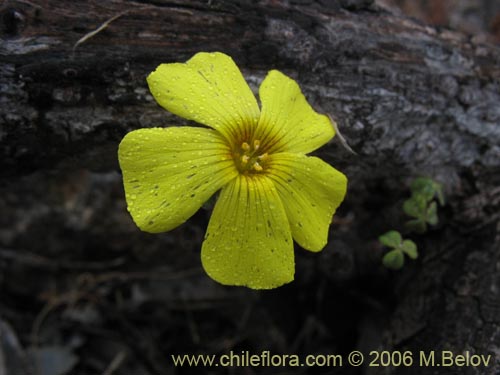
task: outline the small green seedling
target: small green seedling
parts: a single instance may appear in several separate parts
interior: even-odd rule
[[[404,253],[411,259],[416,259],[418,256],[418,252],[416,244],[412,241],[407,239],[403,239],[400,233],[394,230],[392,230],[384,234],[379,237],[379,241],[384,245],[392,249],[389,252],[385,254],[382,260],[383,264],[388,268],[397,270],[402,268],[404,264]]]
[[[437,204],[434,198],[436,198],[440,205],[444,205],[444,197],[441,185],[429,178],[419,177],[414,180],[411,185],[412,196],[404,202],[403,207],[404,212],[409,216],[413,218],[405,224],[408,229],[420,233],[424,233],[427,229],[427,225],[435,225],[438,223]]]
[[[423,177],[418,177],[411,184],[411,190],[412,194],[410,198],[403,203],[403,211],[413,219],[404,224],[408,230],[423,234],[427,229],[427,225],[435,225],[438,223],[437,206],[437,201],[442,206],[445,204],[442,185],[429,178]],[[395,269],[400,269],[404,264],[405,254],[411,259],[416,259],[418,256],[417,246],[413,241],[402,238],[401,234],[398,231],[392,230],[379,237],[379,241],[384,245],[392,249],[385,254],[382,260],[383,264],[388,268]]]
[[[444,196],[442,188],[442,185],[435,181],[430,178],[424,177],[419,177],[412,181],[410,188],[413,194],[420,194],[424,196],[428,201],[432,200],[433,198],[437,198],[440,205],[443,206],[445,203]]]

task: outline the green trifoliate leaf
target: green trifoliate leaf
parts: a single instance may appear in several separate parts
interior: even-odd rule
[[[403,206],[403,210],[408,216],[417,217],[420,215],[419,211],[418,206],[415,200],[411,199],[407,199],[409,200],[404,201]]]
[[[400,248],[405,253],[412,259],[416,259],[418,256],[418,252],[416,244],[413,241],[409,240],[404,240]]]
[[[429,203],[436,196],[438,201],[441,206],[445,205],[445,201],[442,186],[441,184],[435,181],[430,178],[423,177],[419,177],[414,180],[411,184],[411,190],[413,194],[419,194],[423,196]]]
[[[434,198],[436,191],[435,187],[436,183],[430,178],[419,177],[414,180],[411,185],[411,189],[412,193],[421,196],[428,202]]]
[[[399,232],[393,230],[384,234],[379,237],[379,240],[383,245],[394,248],[398,247],[401,243],[402,242],[402,238]]]
[[[404,264],[404,256],[402,251],[398,249],[395,249],[385,254],[382,260],[383,264],[388,268],[396,270],[401,268]]]
[[[427,201],[425,197],[419,194],[414,194],[412,197],[404,202],[403,207],[404,212],[409,216],[417,218],[422,218],[425,216],[427,205]]]
[[[426,220],[429,224],[434,225],[438,224],[437,206],[436,202],[432,202],[429,206],[427,210],[426,216]]]
[[[435,188],[438,201],[441,206],[443,206],[445,205],[445,201],[442,185],[438,183],[435,183]]]

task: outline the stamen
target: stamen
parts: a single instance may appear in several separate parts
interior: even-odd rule
[[[264,154],[258,156],[258,160],[259,159],[263,161],[265,161],[269,157],[268,153],[264,153]]]
[[[250,142],[242,142],[239,149],[235,149],[233,153],[237,166],[240,172],[244,174],[248,173],[252,173],[263,172],[267,165],[267,160],[269,157],[268,153],[264,152],[265,148],[259,150],[261,145],[261,141],[257,139]]]
[[[261,165],[257,162],[255,162],[252,167],[255,170],[259,172],[263,170],[262,166],[259,166]]]

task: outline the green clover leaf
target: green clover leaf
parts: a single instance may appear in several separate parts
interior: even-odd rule
[[[402,252],[406,253],[411,259],[417,259],[418,255],[417,247],[415,243],[413,241],[409,240],[404,240],[402,243],[400,249],[401,247]]]
[[[409,199],[403,203],[403,211],[409,216],[416,218],[421,218],[425,215],[427,207],[427,201],[425,195],[415,194]]]
[[[402,242],[402,238],[399,232],[393,230],[384,234],[379,237],[379,240],[382,244],[386,246],[395,248],[399,246]]]
[[[426,222],[432,225],[436,225],[438,223],[437,206],[436,202],[431,202],[427,209],[426,214]]]
[[[419,177],[414,180],[411,184],[411,190],[413,194],[417,194],[423,197],[427,202],[432,200],[436,193],[435,188],[435,184],[433,180],[429,178]]]
[[[412,194],[417,194],[422,195],[429,203],[433,198],[437,197],[439,203],[442,207],[445,203],[445,201],[443,192],[442,185],[430,178],[424,177],[419,177],[413,180],[411,184],[411,188]]]
[[[434,182],[435,185],[434,186],[435,192],[438,199],[439,204],[442,206],[446,205],[445,204],[445,200],[443,191],[442,186],[441,184]]]
[[[402,251],[398,249],[394,249],[385,254],[382,260],[383,264],[388,268],[392,269],[397,270],[402,268],[404,264],[404,256]]]
[[[393,269],[400,269],[404,264],[404,253],[411,259],[415,259],[418,257],[418,253],[416,244],[412,240],[403,239],[400,233],[394,230],[392,230],[384,234],[379,237],[379,241],[384,245],[392,249],[384,255],[382,261],[384,265],[388,268]]]
[[[417,233],[424,233],[427,229],[427,224],[434,225],[438,224],[437,205],[433,199],[437,197],[438,202],[442,205],[444,205],[444,197],[441,184],[438,183],[429,178],[419,177],[414,180],[411,185],[412,196],[403,203],[403,211],[413,219],[405,223],[406,228]]]
[[[441,185],[428,177],[418,177],[412,181],[410,188],[412,193],[411,197],[403,202],[403,209],[404,213],[413,219],[406,222],[405,226],[408,230],[419,233],[424,233],[427,229],[427,225],[434,225],[438,224],[437,204],[434,198],[437,198],[440,205],[444,205],[444,197]],[[403,239],[400,233],[394,230],[392,230],[378,237],[381,244],[393,249],[384,255],[382,261],[385,266],[392,269],[400,269],[404,263],[404,253],[411,259],[418,259],[418,253],[417,246],[412,240]]]

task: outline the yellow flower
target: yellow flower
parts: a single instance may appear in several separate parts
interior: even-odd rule
[[[345,176],[318,158],[305,155],[329,141],[335,135],[328,116],[317,114],[307,102],[295,81],[275,70],[269,72],[259,88],[261,109],[239,70],[231,58],[223,53],[198,53],[185,63],[161,64],[147,79],[152,94],[162,107],[177,115],[209,127],[177,127],[138,129],[127,134],[120,144],[119,155],[129,212],[140,230],[153,233],[168,231],[185,222],[215,193],[221,190],[210,220],[202,247],[201,258],[204,269],[214,280],[227,285],[241,285],[256,289],[271,289],[292,281],[295,274],[293,239],[305,249],[316,252],[321,250],[327,243],[328,231],[334,212],[344,198],[347,180]]]

